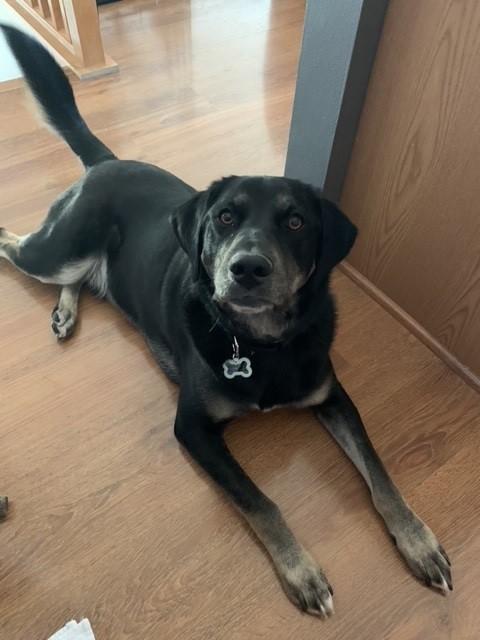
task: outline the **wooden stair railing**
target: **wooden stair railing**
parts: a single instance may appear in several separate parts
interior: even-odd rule
[[[87,78],[114,72],[118,68],[116,63],[104,52],[101,36],[97,8],[95,0],[6,0],[7,4],[15,10],[65,61],[79,78]]]

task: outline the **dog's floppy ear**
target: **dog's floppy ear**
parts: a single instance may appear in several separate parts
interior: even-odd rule
[[[203,237],[206,214],[209,209],[215,202],[226,187],[239,177],[232,175],[213,182],[207,190],[199,192],[189,200],[174,211],[170,216],[170,220],[179,243],[187,254],[191,262],[193,281],[198,280],[202,267],[201,256],[203,248]]]
[[[354,243],[357,233],[357,229],[342,211],[332,202],[322,197],[317,197],[318,205],[320,209],[321,223],[321,235],[319,239],[319,243],[317,259],[317,271],[320,277],[324,279],[332,269],[348,255]]]
[[[205,191],[198,193],[185,203],[176,209],[170,216],[170,221],[173,227],[175,234],[180,245],[187,254],[191,262],[193,281],[197,280],[200,274],[201,266],[202,240],[202,225],[205,209]]]

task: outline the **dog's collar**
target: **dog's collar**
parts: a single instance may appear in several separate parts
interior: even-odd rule
[[[237,327],[233,323],[228,317],[214,302],[212,298],[212,292],[205,282],[199,282],[198,284],[200,295],[200,300],[204,306],[212,320],[211,333],[218,325],[228,337],[229,335],[230,343],[233,344],[235,340],[242,346],[242,350],[246,348],[251,351],[269,351],[278,349],[287,344],[295,336],[291,333],[280,340],[256,340],[246,335]]]
[[[288,346],[298,337],[308,331],[311,325],[315,322],[314,318],[319,316],[322,312],[322,305],[317,306],[311,305],[308,310],[301,304],[300,309],[300,317],[292,331],[287,331],[281,340],[273,340],[269,341],[255,340],[245,334],[236,326],[232,322],[213,301],[211,287],[202,281],[197,282],[197,288],[196,297],[210,317],[212,322],[209,332],[213,332],[217,327],[230,347],[232,356],[223,361],[223,372],[227,380],[239,376],[249,379],[253,374],[252,356],[260,352],[273,353]]]
[[[206,309],[212,320],[211,333],[217,326],[229,341],[231,346],[232,352],[231,357],[224,360],[222,364],[224,377],[229,380],[239,377],[244,378],[250,378],[253,374],[252,356],[259,351],[267,351],[271,352],[285,346],[285,341],[260,341],[248,339],[239,332],[233,325],[229,318],[223,314],[213,302],[209,295],[203,301]],[[243,355],[247,351],[250,357]]]
[[[225,378],[230,379],[237,377],[250,378],[253,374],[253,367],[251,358],[245,356],[241,356],[239,343],[237,337],[234,335],[232,339],[232,357],[227,359],[223,363],[223,372]],[[262,350],[267,350],[271,351],[280,348],[284,344],[280,342],[276,342],[272,344],[263,345],[259,348],[257,344],[251,344],[248,347],[248,343],[241,343],[245,346],[247,346],[251,356],[255,355],[255,351]]]
[[[256,341],[248,339],[243,336],[237,332],[237,333],[232,336],[232,342],[236,341],[241,344],[242,350],[246,349],[253,353],[257,351],[274,351],[279,349],[283,347],[290,342],[290,339],[274,341]],[[239,338],[236,338],[238,334]]]
[[[230,341],[234,350],[239,349],[241,345],[242,352],[246,350],[252,353],[257,352],[265,351],[269,352],[274,351],[286,346],[293,338],[294,334],[289,335],[279,340],[255,340],[247,336],[237,329],[233,325],[227,318],[217,315],[214,321],[214,326],[220,326],[226,335],[230,337]]]

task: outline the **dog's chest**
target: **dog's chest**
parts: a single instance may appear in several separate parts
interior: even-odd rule
[[[331,379],[329,376],[312,390],[291,401],[271,405],[263,403],[252,407],[255,410],[259,410],[263,412],[267,412],[285,407],[306,408],[321,404],[327,399],[331,386]]]
[[[266,412],[285,407],[306,408],[321,404],[326,400],[329,394],[332,382],[331,374],[327,373],[320,382],[315,384],[313,388],[303,391],[297,389],[293,394],[292,389],[282,386],[276,386],[272,389],[268,388],[255,399],[252,394],[240,394],[231,387],[227,387],[212,389],[208,395],[207,403],[210,415],[219,422],[227,420],[249,411],[259,411]]]
[[[333,322],[318,323],[286,344],[277,347],[256,349],[217,326],[212,329],[211,322],[207,322],[201,306],[194,305],[189,308],[189,328],[203,365],[199,365],[199,370],[206,364],[205,373],[210,382],[205,390],[208,397],[213,399],[214,406],[218,398],[226,406],[214,413],[227,417],[253,409],[267,411],[280,406],[310,406],[324,401],[325,388],[323,384],[328,377],[331,367],[328,354],[333,334]],[[232,406],[236,410],[231,413]]]
[[[249,409],[258,409],[262,411],[267,411],[284,406],[310,406],[321,402],[325,399],[326,387],[326,361],[319,354],[304,352],[298,353],[293,350],[282,352],[262,352],[243,350],[240,354],[241,359],[248,361],[243,368],[249,373],[248,377],[240,375],[231,378],[231,369],[223,367],[217,373],[223,380],[222,386],[227,396],[244,402]]]

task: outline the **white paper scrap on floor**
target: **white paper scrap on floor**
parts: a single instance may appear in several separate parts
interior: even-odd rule
[[[61,629],[51,636],[48,640],[95,640],[95,639],[89,620],[85,618],[78,622],[73,620],[69,622]]]

